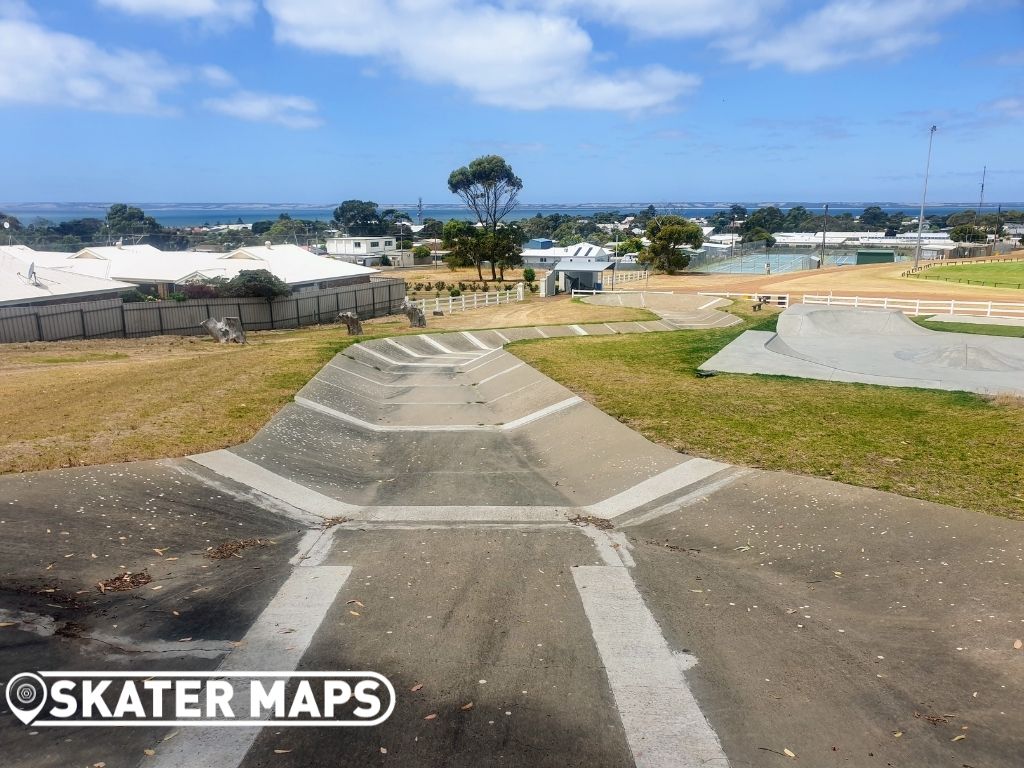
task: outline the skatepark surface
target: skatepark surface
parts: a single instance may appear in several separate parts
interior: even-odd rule
[[[190,728],[30,729],[0,710],[0,741],[8,765],[34,767],[83,765],[211,768],[329,766],[773,766],[795,758],[811,766],[1018,766],[1023,747],[1024,656],[1013,644],[1023,633],[1024,529],[1011,521],[820,480],[737,467],[656,446],[502,349],[512,339],[667,330],[663,321],[404,336],[358,343],[338,355],[250,442],[234,448],[176,460],[0,476],[0,677],[35,669],[372,670],[389,677],[399,694],[393,716],[377,728]],[[129,592],[101,592],[95,583],[118,573],[144,570],[154,581]],[[209,560],[208,548],[236,539],[261,542],[228,559]]]
[[[731,304],[729,300],[693,294],[650,291],[617,291],[613,293],[598,294],[582,297],[585,303],[608,306],[620,306],[644,308],[656,313],[668,324],[677,329],[692,329],[726,327],[742,322],[738,317],[717,309]]]
[[[899,311],[832,307],[799,304],[788,308],[779,316],[776,332],[747,331],[702,365],[702,370],[718,372],[772,374],[824,380],[972,392],[991,395],[1008,394],[1024,396],[1024,339],[934,331],[920,327]]]

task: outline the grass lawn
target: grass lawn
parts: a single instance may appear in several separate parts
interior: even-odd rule
[[[1024,326],[1018,326],[971,323],[935,322],[920,318],[911,318],[914,322],[923,327],[932,330],[948,332],[1010,337],[1024,338]]]
[[[332,356],[352,342],[343,331],[319,329],[251,334],[251,343],[244,346],[218,344],[211,339],[169,337],[14,345],[4,345],[0,373],[0,473],[186,455],[247,441]]]
[[[697,379],[697,367],[746,329],[771,330],[775,318],[755,321],[748,314],[743,325],[727,329],[606,337],[585,337],[516,342],[510,351],[652,440],[690,454],[769,469],[792,471],[1024,520],[1024,401],[1014,398],[991,399],[971,394],[816,381],[781,377],[724,374]]]
[[[982,284],[997,287],[1024,288],[1024,261],[1008,262],[968,263],[960,265],[949,265],[933,267],[922,272],[918,276],[927,280],[938,280]]]

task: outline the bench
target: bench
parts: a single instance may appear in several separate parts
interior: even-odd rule
[[[755,311],[759,311],[762,309],[763,303],[764,302],[758,301],[752,305],[752,310]]]

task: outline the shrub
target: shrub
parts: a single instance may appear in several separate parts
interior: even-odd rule
[[[523,279],[528,283],[532,283],[536,279],[536,275],[535,270],[531,267],[526,267],[523,271]]]
[[[446,289],[446,284],[444,280],[439,280],[434,283],[434,288],[439,291]]]
[[[188,299],[187,295],[181,291],[175,291],[168,294],[168,298],[176,302],[182,302]]]
[[[449,291],[449,295],[452,297],[456,297],[461,295],[461,290],[458,288],[451,288]]]
[[[257,297],[271,300],[276,297],[289,295],[292,291],[281,279],[264,269],[256,270],[242,270],[222,287],[222,295],[228,297]]]

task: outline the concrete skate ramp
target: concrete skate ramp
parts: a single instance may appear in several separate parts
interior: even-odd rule
[[[1024,339],[932,331],[919,326],[898,311],[795,305],[780,315],[776,333],[747,331],[701,366],[706,371],[783,375],[824,380],[974,392],[988,395],[1005,394],[1024,396]]]
[[[717,310],[732,303],[726,299],[690,294],[681,294],[660,292],[638,291],[636,292],[613,292],[584,297],[583,302],[605,306],[618,306],[642,308],[647,309],[659,315],[663,321],[676,329],[691,329],[721,327],[727,327],[740,322],[738,317]]]

